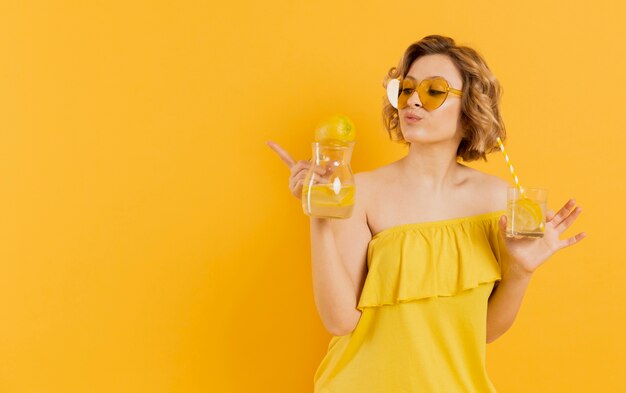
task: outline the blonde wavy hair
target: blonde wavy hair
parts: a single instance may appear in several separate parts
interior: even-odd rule
[[[452,38],[439,35],[429,35],[410,45],[406,50],[397,67],[392,67],[382,82],[385,90],[390,79],[403,79],[407,74],[410,67],[415,60],[425,55],[438,54],[447,55],[453,62],[461,73],[463,82],[461,102],[460,124],[462,128],[463,136],[457,151],[457,156],[467,162],[479,159],[487,161],[486,154],[499,150],[496,137],[500,137],[503,142],[506,138],[506,132],[499,106],[502,93],[502,88],[482,57],[476,50],[465,46],[458,46]],[[383,101],[383,122],[391,140],[407,145],[411,144],[403,138],[399,123],[398,110],[392,106],[385,94]]]

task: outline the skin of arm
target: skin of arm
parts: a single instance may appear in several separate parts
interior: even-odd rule
[[[502,264],[502,278],[492,292],[488,301],[486,342],[490,343],[494,341],[506,332],[512,325],[521,306],[523,298],[532,277],[532,273],[506,269],[510,265],[510,255],[506,254],[507,261]],[[506,209],[507,188],[508,184],[502,180],[497,178],[491,178],[492,183],[488,186],[494,191],[491,193],[495,198],[492,203],[504,210]]]
[[[345,335],[352,331],[360,319],[361,312],[357,308],[359,296],[366,276],[367,266],[367,248],[372,236],[367,223],[367,218],[362,198],[357,191],[352,215],[349,219],[338,220],[312,217],[310,222],[311,234],[312,273],[315,303],[325,328],[333,335]],[[273,141],[267,141],[268,146],[277,153],[290,170],[289,189],[294,196],[301,200],[304,181],[312,161],[297,161],[285,150]],[[365,174],[357,172],[354,176],[354,181],[358,191],[362,188]],[[324,176],[329,168],[315,168],[319,176]]]
[[[559,238],[575,220],[582,211],[581,207],[576,207],[575,201],[572,197],[556,214],[549,209],[546,213],[546,224],[543,238],[531,240],[505,238],[506,247],[501,261],[502,279],[489,298],[487,316],[487,343],[492,342],[508,330],[514,321],[529,283],[535,271],[557,251],[578,243],[587,236],[584,231],[574,236],[564,239]],[[500,236],[505,237],[506,227],[506,215],[498,221]],[[500,199],[504,200],[503,194]]]
[[[532,274],[508,272],[507,274],[503,274],[502,279],[492,293],[488,301],[487,322],[487,343],[493,342],[508,330],[512,325],[520,308],[524,296],[527,288],[532,278]]]
[[[357,308],[356,286],[345,266],[337,249],[337,243],[333,233],[331,219],[311,217],[310,225],[311,231],[312,272],[315,302],[320,316],[328,332],[337,336],[348,334],[352,329],[348,327],[357,325],[361,313]]]
[[[357,191],[353,212],[350,218],[340,220],[311,218],[311,236],[312,270],[315,300],[320,315],[328,331],[335,336],[341,336],[349,334],[356,328],[361,316],[361,311],[357,309],[358,302],[367,273],[367,251],[369,242],[372,237],[367,221],[364,200],[367,191]],[[358,190],[367,190],[365,178],[366,174],[358,173],[354,176],[355,184]]]

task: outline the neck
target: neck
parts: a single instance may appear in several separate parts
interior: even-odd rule
[[[411,185],[432,193],[436,194],[447,191],[458,183],[459,172],[464,166],[458,163],[456,157],[457,145],[438,144],[422,145],[411,143],[408,154],[399,161],[400,168],[404,178],[408,180]]]

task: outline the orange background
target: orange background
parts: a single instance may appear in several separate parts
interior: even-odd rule
[[[313,376],[330,339],[318,316],[313,299],[308,220],[287,188],[288,169],[264,143],[273,139],[299,159],[308,159],[315,124],[334,113],[346,113],[358,127],[352,166],[354,172],[371,170],[404,156],[405,148],[388,141],[381,119],[382,79],[411,43],[428,34],[445,34],[480,51],[504,86],[503,113],[509,134],[507,148],[523,184],[549,188],[548,206],[555,209],[574,196],[584,211],[567,236],[586,230],[588,237],[579,245],[561,251],[540,268],[532,280],[514,326],[488,348],[488,371],[499,392],[624,392],[626,266],[621,248],[626,194],[623,179],[626,128],[624,105],[626,57],[625,7],[616,1],[438,2],[287,1],[245,2],[112,1],[108,2],[0,2],[0,392],[311,392]],[[502,155],[490,155],[488,163],[471,163],[474,167],[510,180]]]

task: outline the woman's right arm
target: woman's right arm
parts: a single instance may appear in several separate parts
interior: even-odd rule
[[[319,313],[325,327],[332,334],[338,336],[349,334],[354,330],[362,313],[356,308],[367,273],[367,248],[372,237],[367,221],[364,205],[364,198],[366,191],[364,180],[365,173],[355,174],[356,193],[352,216],[347,219],[328,219],[311,217],[310,222],[311,240],[312,272],[315,302]]]
[[[369,194],[365,173],[355,174],[355,202],[351,217],[346,219],[329,219],[310,217],[312,272],[315,303],[324,326],[333,336],[345,335],[353,331],[360,318],[361,312],[356,308],[367,273],[367,251],[369,242],[372,237],[367,222],[364,198]],[[311,162],[302,160],[296,162],[291,155],[274,142],[267,143],[290,168],[289,189],[295,197],[301,200],[302,186]],[[322,168],[316,168],[320,176],[326,174]]]

